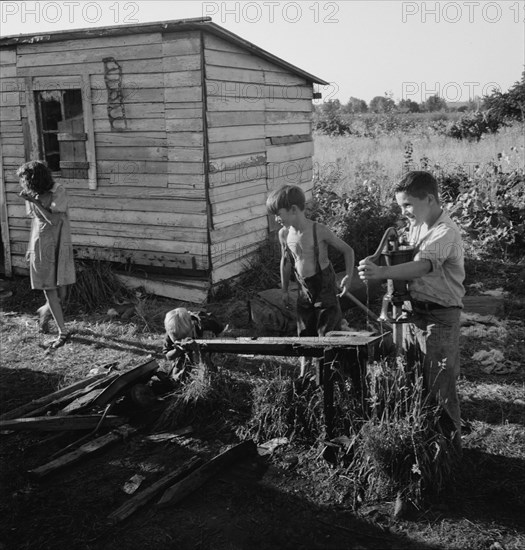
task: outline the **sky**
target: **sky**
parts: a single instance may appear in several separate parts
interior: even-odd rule
[[[495,1],[399,1],[395,0],[297,1],[163,1],[53,1],[24,2],[0,1],[0,36],[38,33],[99,26],[123,25],[208,16],[216,23],[304,70],[330,83],[319,87],[323,100],[338,99],[345,104],[351,96],[369,102],[375,96],[389,94],[395,101],[407,98],[420,103],[436,93],[449,102],[464,101],[490,93],[494,89],[505,91],[521,78],[525,62],[525,0]]]

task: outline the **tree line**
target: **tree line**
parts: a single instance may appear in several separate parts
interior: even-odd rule
[[[502,117],[525,121],[524,113],[525,109],[525,71],[523,71],[521,81],[516,82],[507,92],[495,91],[490,95],[479,98],[470,99],[468,103],[458,106],[448,105],[446,100],[438,95],[429,96],[426,100],[419,103],[411,99],[402,99],[395,103],[391,93],[386,93],[382,96],[375,96],[368,105],[365,100],[354,97],[350,97],[348,101],[344,104],[337,99],[327,101],[320,105],[315,106],[316,113],[326,116],[334,115],[374,113],[378,114],[393,113],[402,113],[447,112],[447,111],[468,112],[483,110],[492,110]]]

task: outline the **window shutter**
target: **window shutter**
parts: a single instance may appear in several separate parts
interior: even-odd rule
[[[62,176],[71,179],[86,179],[88,175],[89,164],[86,155],[86,147],[87,135],[84,131],[84,126],[83,117],[81,116],[58,122],[57,138],[59,143],[60,157],[60,168]]]

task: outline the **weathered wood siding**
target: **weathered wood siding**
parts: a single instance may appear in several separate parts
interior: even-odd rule
[[[209,180],[213,227],[211,237],[212,283],[239,274],[268,233],[268,220],[265,204],[268,191],[285,183],[301,185],[308,194],[311,190],[313,145],[311,135],[312,85],[268,61],[251,54],[247,50],[212,35],[205,34],[204,41],[207,111],[207,125]]]
[[[35,89],[59,89],[65,87],[82,87],[82,94],[88,94],[92,109],[97,173],[96,189],[89,189],[87,179],[64,179],[69,194],[74,247],[79,258],[92,258],[190,270],[208,270],[207,212],[204,188],[200,32],[165,35],[154,33],[19,45],[15,48],[1,50],[3,86],[13,86],[20,91],[2,94],[1,131],[11,248],[14,266],[25,267],[24,255],[29,234],[30,220],[26,219],[24,203],[18,197],[18,182],[14,172],[25,159],[23,151],[34,149],[30,127],[31,93],[26,94],[28,84]],[[113,58],[122,67],[122,85],[125,125],[120,131],[113,130],[108,116],[108,95],[104,78],[104,58]]]
[[[35,157],[38,146],[34,98],[34,90],[81,88],[91,117],[84,108],[86,147],[96,160],[96,174],[93,169],[89,179],[62,179],[69,192],[74,246],[79,258],[92,258],[205,273],[211,270],[212,284],[239,274],[267,235],[270,226],[264,203],[270,190],[284,184],[297,184],[311,194],[313,144],[311,134],[312,82],[238,45],[204,31],[157,31],[118,36],[108,36],[26,44],[0,49],[2,84],[0,110],[0,152],[6,184],[0,191],[0,209],[4,209],[9,221],[9,239],[14,266],[26,267],[24,258],[30,228],[15,172],[20,163]],[[110,58],[122,69],[122,102],[125,119],[114,125],[109,117],[105,72]]]
[[[16,268],[18,259],[22,258],[25,267],[26,237],[24,243],[17,240],[17,232],[21,224],[18,219],[13,219],[13,204],[20,212],[20,216],[25,216],[25,209],[24,202],[17,196],[20,190],[16,173],[17,168],[26,160],[24,149],[28,146],[24,139],[23,123],[23,108],[21,99],[24,94],[24,78],[17,78],[16,63],[16,47],[0,49],[0,69],[2,76],[0,102],[0,137],[3,174],[2,199],[2,217],[7,216],[7,224],[2,223],[2,238],[11,255],[9,259],[12,267]]]
[[[26,251],[11,240],[11,229],[9,225],[9,201],[21,199],[14,199],[8,189],[9,182],[18,181],[15,174],[18,166],[25,161],[24,149],[25,145],[22,124],[22,114],[19,90],[23,90],[23,82],[16,77],[16,47],[0,49],[0,72],[2,76],[0,94],[0,152],[1,158],[0,165],[1,169],[0,202],[1,230],[5,261],[5,271],[9,276],[12,266],[11,255]]]

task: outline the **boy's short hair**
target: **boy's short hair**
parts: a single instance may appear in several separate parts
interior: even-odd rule
[[[411,171],[404,175],[394,189],[395,194],[403,192],[419,199],[424,199],[429,195],[433,195],[439,203],[439,186],[437,181],[431,173],[424,171]]]
[[[280,209],[290,210],[293,205],[297,206],[302,211],[304,211],[306,202],[305,194],[300,187],[292,185],[286,185],[271,192],[268,197],[266,202],[266,206],[269,213],[276,215]]]
[[[44,162],[38,160],[26,162],[17,169],[16,175],[20,178],[25,176],[27,187],[29,190],[37,194],[42,194],[51,190],[54,184],[52,173]]]
[[[165,317],[164,323],[166,334],[170,337],[172,341],[177,341],[186,338],[195,338],[195,328],[191,314],[186,308],[177,308],[168,312]]]

